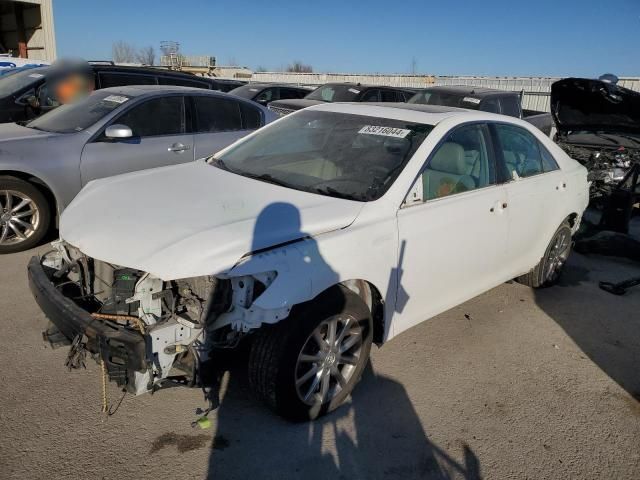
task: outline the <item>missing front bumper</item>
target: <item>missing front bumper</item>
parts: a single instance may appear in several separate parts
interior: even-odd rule
[[[140,393],[139,379],[149,371],[147,357],[147,340],[140,333],[129,330],[122,326],[94,319],[91,315],[61,293],[56,286],[57,281],[53,276],[55,270],[42,265],[39,257],[33,257],[28,264],[29,286],[36,301],[42,310],[60,333],[55,337],[59,342],[62,336],[70,342],[79,335],[86,335],[85,348],[98,360],[103,360],[110,378],[121,386],[126,386],[131,393]]]

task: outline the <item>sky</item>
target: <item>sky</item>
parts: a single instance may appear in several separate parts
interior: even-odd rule
[[[124,41],[138,47],[153,46],[158,54],[161,40],[178,41],[182,54],[214,56],[221,65],[233,62],[254,69],[260,66],[272,71],[282,69],[295,59],[311,65],[316,72],[351,73],[411,73],[414,65],[417,73],[439,75],[564,76],[596,77],[607,71],[622,76],[640,76],[640,0],[543,0],[527,1],[511,0],[457,1],[407,0],[396,2],[373,0],[356,2],[327,0],[308,2],[297,0],[241,1],[193,0],[169,1],[163,0],[53,0],[58,57],[81,57],[89,60],[110,59],[113,42]]]

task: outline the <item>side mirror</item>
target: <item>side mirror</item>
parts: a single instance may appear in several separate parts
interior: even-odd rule
[[[122,139],[129,138],[133,137],[133,133],[130,127],[120,124],[114,124],[107,127],[105,131],[105,137],[115,139]]]

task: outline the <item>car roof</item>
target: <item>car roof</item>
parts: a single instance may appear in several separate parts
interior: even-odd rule
[[[445,86],[431,86],[419,91],[435,91],[454,94],[465,95],[473,95],[477,97],[491,96],[494,95],[519,95],[519,92],[481,87],[462,85],[450,85]]]
[[[201,77],[191,74],[192,73],[179,72],[161,68],[138,66],[111,65],[97,64],[88,64],[95,71],[133,73],[138,73],[160,75],[171,76],[190,79],[194,79],[194,78],[206,80],[212,80],[206,77]]]
[[[278,83],[256,82],[251,82],[241,86],[248,88],[261,88],[276,87],[291,88],[303,90],[309,90],[308,88],[297,85],[288,84],[284,83]]]
[[[96,91],[104,92],[108,92],[125,95],[131,97],[136,97],[146,95],[168,93],[186,93],[210,95],[227,96],[227,94],[219,91],[192,87],[165,85],[130,85],[126,86],[111,87],[98,90]]]
[[[383,85],[362,84],[358,83],[350,82],[330,82],[325,84],[319,85],[318,88],[325,86],[333,85],[340,86],[355,87],[361,90],[376,88],[381,88],[394,90],[399,91],[406,91],[414,93],[418,90],[407,87],[402,87]]]
[[[324,103],[309,107],[300,111],[313,110],[361,115],[415,122],[430,125],[436,125],[445,119],[457,116],[466,116],[469,120],[498,121],[507,123],[522,124],[520,120],[515,118],[491,113],[446,106],[400,103],[386,102],[384,103],[339,102],[335,103]]]

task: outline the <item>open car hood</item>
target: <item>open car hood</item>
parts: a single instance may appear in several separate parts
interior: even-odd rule
[[[362,208],[363,203],[304,192],[252,179],[222,170],[203,161],[137,172],[90,182],[64,211],[60,224],[61,237],[90,257],[118,265],[148,272],[164,280],[168,280],[221,273],[233,267],[244,255],[296,240],[346,227],[353,222]]]
[[[594,131],[629,133],[640,133],[640,93],[612,84],[597,80],[577,78],[567,78],[554,83],[551,88],[551,112],[559,132],[563,133],[579,131]]]

